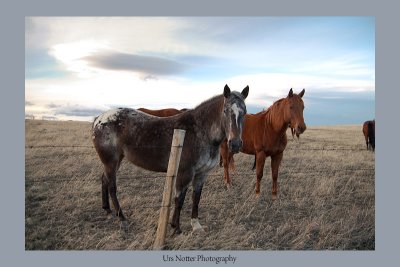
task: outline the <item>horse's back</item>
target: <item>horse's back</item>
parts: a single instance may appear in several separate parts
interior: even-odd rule
[[[129,161],[138,166],[146,169],[161,172],[166,170],[173,130],[168,127],[168,121],[164,121],[158,118],[133,109],[124,108],[111,110],[104,113],[97,117],[93,124],[92,141],[103,163],[116,160],[122,157],[126,157]]]
[[[243,143],[243,147],[241,151],[246,154],[254,155],[259,151],[264,151],[268,155],[272,155],[281,152],[283,152],[286,147],[287,143],[287,138],[286,133],[281,136],[276,134],[276,133],[267,127],[271,127],[266,121],[266,114],[264,110],[256,114],[246,114],[244,122],[242,137]]]
[[[178,110],[174,108],[161,109],[157,110],[152,110],[144,108],[140,108],[137,110],[139,110],[146,113],[154,116],[163,117],[167,117],[176,115],[182,113],[183,111]]]
[[[110,161],[116,161],[123,156],[133,164],[148,170],[159,172],[166,172],[169,158],[174,129],[182,129],[186,131],[180,166],[194,166],[198,159],[197,155],[201,152],[201,148],[210,146],[205,134],[197,126],[197,121],[193,112],[187,112],[169,117],[158,117],[133,109],[124,108],[107,111],[99,116],[93,123],[92,141],[103,163]]]

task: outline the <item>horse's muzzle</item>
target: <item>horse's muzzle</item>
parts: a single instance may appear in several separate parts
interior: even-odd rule
[[[243,144],[242,140],[238,139],[233,139],[235,140],[229,140],[228,142],[228,146],[230,151],[235,154],[235,153],[239,153],[240,149],[241,149]]]
[[[306,125],[304,123],[303,125],[299,124],[295,129],[295,133],[298,138],[299,136],[299,135],[303,133],[306,129]]]

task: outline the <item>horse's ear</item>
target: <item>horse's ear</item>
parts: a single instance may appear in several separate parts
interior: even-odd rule
[[[304,88],[298,95],[299,96],[302,98],[304,96],[305,90]]]
[[[225,85],[224,89],[224,93],[223,93],[225,98],[229,98],[231,91],[229,87],[227,86],[229,85]]]
[[[249,91],[249,86],[247,86],[242,90],[241,94],[243,95],[244,99],[246,99],[248,95]]]
[[[288,95],[289,98],[293,97],[293,92],[292,88],[291,88]]]

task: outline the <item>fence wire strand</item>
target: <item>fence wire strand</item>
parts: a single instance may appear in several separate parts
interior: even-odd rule
[[[305,148],[289,147],[284,150],[285,151],[334,151],[367,151],[366,148],[354,147],[349,147],[343,148],[344,147],[333,148],[325,147],[309,148]],[[30,149],[51,148],[86,148],[95,150],[94,146],[86,145],[25,145],[25,149]],[[142,146],[137,146],[133,148],[155,148],[162,149],[160,148],[169,149],[172,147],[170,146],[150,146],[140,145]],[[207,146],[193,146],[196,148],[209,147]],[[185,146],[180,146],[183,147]]]
[[[287,170],[283,165],[278,175],[280,178],[294,174],[318,174],[345,173],[346,175],[350,175],[355,172],[373,172],[370,176],[374,175],[375,168],[342,168],[338,169],[334,168],[314,169],[293,169]],[[75,178],[69,179],[51,176],[40,178],[25,178],[25,185],[28,186],[32,184],[43,183],[59,183],[90,182],[98,182],[101,176],[100,172],[98,176],[89,178]],[[321,147],[319,148],[304,148],[290,147],[285,149],[285,151],[366,151],[366,149],[358,147],[338,148]],[[152,180],[157,179],[166,179],[166,173],[145,174],[124,176],[118,176],[117,181],[123,182],[132,181],[139,179],[148,179]],[[91,145],[25,145],[25,149],[58,148],[75,148],[96,149]],[[223,201],[210,203],[204,202],[200,203],[200,208],[218,205],[232,207],[239,207],[244,205],[243,203],[239,203],[235,198],[230,202]],[[249,165],[249,168],[244,167],[235,169],[231,173],[232,177],[251,176],[255,176],[255,171],[251,170]],[[221,177],[221,183],[223,183],[223,168],[216,165],[214,173],[211,173],[207,176],[212,178],[217,177]],[[149,209],[159,209],[165,207],[173,207],[173,205],[164,206],[159,204],[151,205],[140,205],[140,208]],[[285,195],[281,201],[301,200],[304,201],[304,195],[299,197],[295,196]],[[334,197],[334,192],[331,194],[311,194],[310,197],[322,199]],[[363,190],[356,193],[363,193],[363,198],[370,198],[374,201],[375,197],[374,192],[367,191]],[[140,184],[130,184],[130,187],[137,188],[142,188],[146,185]],[[71,176],[87,176],[88,174],[77,173],[75,174],[71,174]],[[187,210],[191,209],[190,205],[185,205],[186,207],[182,210]],[[140,146],[142,147],[161,148],[158,146]],[[336,199],[332,203],[337,204],[341,202],[340,200]],[[152,185],[159,187],[161,191],[163,188],[163,184],[161,185]],[[78,194],[71,197],[79,198]],[[267,175],[271,174],[267,171],[265,171]],[[92,155],[96,156],[95,150]],[[92,154],[86,152],[83,154]],[[154,198],[159,198],[159,196],[155,196]],[[263,201],[268,204],[267,200]]]

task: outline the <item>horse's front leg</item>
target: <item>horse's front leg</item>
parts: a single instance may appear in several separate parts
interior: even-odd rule
[[[230,158],[231,159],[229,150],[226,139],[221,145],[220,150],[220,154],[222,161],[224,169],[224,181],[225,185],[229,188],[230,184],[231,186],[231,181],[229,171]]]
[[[271,157],[271,161],[272,179],[272,199],[275,200],[277,199],[278,186],[277,183],[279,168],[281,161],[283,157],[283,152],[272,156]]]
[[[192,208],[191,224],[193,229],[193,232],[204,232],[204,229],[201,225],[198,218],[198,208],[201,196],[202,190],[206,175],[204,174],[200,174],[202,175],[196,175],[194,181],[193,181]]]
[[[174,199],[175,201],[175,206],[173,215],[171,223],[172,228],[174,228],[174,234],[178,234],[182,233],[181,229],[180,228],[180,215],[183,205],[187,190],[187,185],[183,187],[179,186],[178,182],[177,184],[176,182],[176,194]]]

